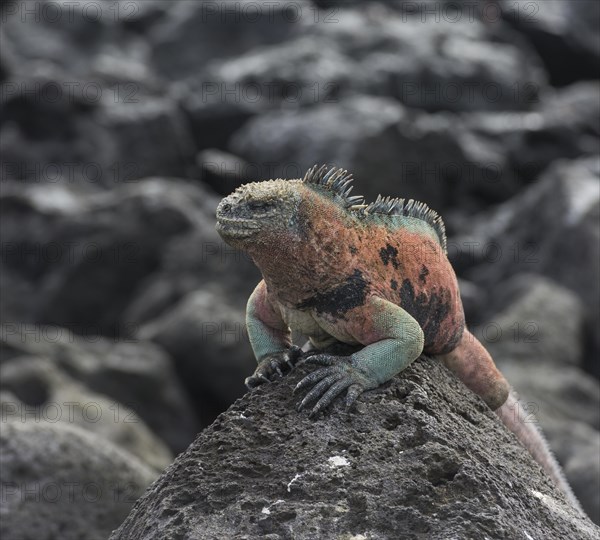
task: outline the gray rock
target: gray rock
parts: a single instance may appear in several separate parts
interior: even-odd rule
[[[188,177],[192,166],[195,152],[191,133],[188,128],[186,120],[176,101],[169,96],[153,97],[135,95],[126,103],[113,103],[98,111],[97,123],[112,135],[111,140],[114,150],[114,161],[111,167],[106,167],[112,174],[112,184],[135,182],[144,177],[155,176]]]
[[[236,41],[228,38],[228,44],[217,48],[205,67],[202,53],[194,49],[194,69],[187,67],[177,78],[184,80],[177,88],[184,109],[188,114],[199,148],[217,147],[224,150],[232,134],[252,117],[267,110],[295,109],[321,103],[337,104],[342,97],[359,93],[392,97],[409,106],[429,111],[528,110],[536,104],[547,86],[537,58],[525,42],[503,25],[487,25],[475,18],[460,17],[451,21],[444,19],[438,24],[422,24],[419,15],[406,15],[385,8],[383,4],[357,9],[314,10],[301,3],[295,3],[303,23],[285,41],[261,47],[242,48],[237,55],[227,54]],[[203,23],[218,15],[183,3],[173,12],[193,11],[204,12]],[[178,63],[187,53],[179,48],[176,63],[170,57],[167,69],[179,71]],[[169,40],[183,39],[168,23]],[[212,30],[200,35],[210,41],[218,26],[214,24]],[[185,25],[192,24],[196,15],[187,14]],[[224,3],[222,12],[232,7]]]
[[[586,512],[595,523],[600,523],[600,463],[598,459],[600,452],[600,432],[586,424],[572,419],[564,421],[554,421],[544,422],[543,429],[554,452],[562,466],[566,476],[570,484]]]
[[[307,169],[316,163],[327,163],[351,170],[357,179],[356,191],[373,200],[378,194],[418,199],[438,210],[454,205],[479,208],[482,200],[502,200],[517,189],[515,178],[500,146],[475,137],[454,115],[443,113],[429,115],[406,108],[390,98],[366,96],[347,97],[334,104],[321,104],[306,110],[265,113],[250,121],[232,138],[230,147],[233,153],[260,166],[272,165],[273,177],[292,178],[301,177]]]
[[[2,317],[8,323],[27,322],[54,324],[84,335],[121,335],[136,321],[120,321],[123,311],[133,298],[142,280],[160,268],[165,246],[170,240],[191,230],[201,222],[204,192],[200,187],[172,180],[149,179],[132,184],[122,186],[115,190],[84,197],[58,185],[4,190],[2,195],[3,271],[2,291],[4,298]]]
[[[583,364],[584,305],[575,293],[540,275],[530,274],[519,274],[499,285],[491,294],[497,306],[500,301],[504,304],[500,309],[494,311],[495,315],[489,319],[479,329],[478,336],[495,359],[529,363],[535,362],[544,365],[553,364],[559,367],[566,364],[579,365]]]
[[[251,113],[256,114],[271,109],[293,109],[321,103],[336,103],[340,93],[374,90],[380,81],[369,81],[370,72],[361,71],[358,64],[344,51],[344,42],[340,39],[331,38],[328,33],[318,34],[315,30],[304,33],[296,39],[276,45],[251,50],[233,58],[210,62],[204,71],[185,81],[205,102],[214,95],[218,97],[220,102],[227,101],[232,105],[238,103]]]
[[[218,288],[226,297],[227,301],[240,308],[244,308],[248,297],[260,279],[260,274],[248,255],[225,244],[215,230],[215,212],[220,199],[200,184],[196,187],[188,186],[188,200],[181,200],[178,208],[184,208],[194,216],[194,225],[190,230],[171,239],[160,251],[160,265],[156,270],[141,281],[121,319],[131,326],[147,323],[172,307],[185,296],[200,289]]]
[[[363,94],[392,97],[409,106],[429,111],[528,110],[536,104],[545,88],[545,80],[534,53],[504,26],[485,25],[476,19],[459,18],[451,23],[445,20],[433,25],[420,23],[420,16],[409,16],[386,9],[382,4],[359,9],[314,11],[312,24],[304,24],[296,37],[274,45],[245,49],[232,58],[221,58],[223,47],[216,54],[217,60],[210,61],[205,69],[191,70],[178,89],[183,107],[187,113],[199,148],[226,148],[232,134],[250,119],[268,110],[294,110],[322,103],[335,104],[348,95]],[[303,5],[304,20],[309,12]]]
[[[499,146],[517,174],[520,182],[526,185],[537,179],[552,161],[562,158],[572,159],[597,153],[600,143],[600,84],[594,81],[577,83],[562,89],[550,92],[532,108],[531,113],[474,113],[463,117],[467,128],[478,139],[486,140]]]
[[[20,357],[0,366],[1,388],[16,396],[16,401],[0,401],[4,419],[39,422],[44,421],[65,423],[83,428],[112,443],[126,450],[157,471],[164,469],[172,460],[173,456],[165,445],[129,407],[91,391],[61,371],[48,359],[37,357]]]
[[[119,73],[137,70],[129,66],[120,65],[111,59],[105,59],[101,67],[102,74],[80,77],[47,63],[33,64],[26,73],[12,77],[2,95],[4,108],[1,127],[2,172],[3,180],[25,180],[32,183],[63,184],[84,191],[95,191],[113,188],[123,183],[130,183],[150,175],[185,176],[193,164],[195,150],[187,122],[176,101],[163,90],[162,95],[143,72],[136,81],[118,80]]]
[[[85,192],[94,192],[115,184],[115,176],[111,168],[117,161],[109,133],[97,125],[94,114],[102,99],[102,85],[75,75],[52,64],[41,62],[30,64],[26,73],[14,73],[5,84],[2,94],[2,113],[0,126],[1,178],[3,182],[13,181],[74,187]]]
[[[600,16],[600,6],[597,2],[588,0],[573,2],[566,0],[554,0],[550,2],[538,1],[534,2],[505,0],[500,0],[499,4],[504,18],[527,37],[543,60],[553,85],[564,85],[580,79],[597,79],[597,67],[600,60],[600,32],[596,23]]]
[[[85,0],[69,6],[58,4],[49,0],[27,0],[17,5],[8,5],[3,14],[3,33],[23,62],[42,60],[63,67],[72,73],[89,74],[91,60],[108,48],[108,42],[119,43],[123,46],[122,54],[126,51],[127,36],[115,22],[115,13],[101,7],[92,0]]]
[[[315,25],[314,30],[317,36],[334,40],[348,57],[356,60],[355,79],[359,89],[368,88],[368,92],[393,96],[408,106],[430,111],[513,110],[529,109],[544,92],[546,85],[541,63],[527,42],[500,22],[494,25],[488,24],[476,17],[470,16],[454,2],[444,7],[440,2],[432,2],[430,8],[438,12],[437,17],[407,10],[400,12],[385,8],[385,2],[353,10],[341,10],[335,13],[336,24]]]
[[[534,410],[528,412],[535,414],[543,426],[554,421],[577,421],[582,422],[596,429],[600,429],[600,385],[596,379],[575,366],[545,364],[530,358],[528,363],[522,361],[514,361],[509,359],[495,358],[501,371],[516,389],[525,401],[533,403]]]
[[[256,365],[247,336],[244,311],[224,302],[223,295],[216,291],[203,290],[188,294],[178,304],[161,316],[142,326],[138,334],[139,339],[154,341],[166,350],[174,360],[182,380],[188,389],[190,396],[205,403],[203,407],[196,407],[204,422],[212,420],[206,403],[213,402],[224,408],[245,392],[244,379],[252,373]]]
[[[234,155],[212,148],[199,152],[195,159],[199,170],[198,178],[204,183],[209,186],[217,193],[224,196],[229,194],[242,184],[250,182],[263,180],[267,177],[262,175],[258,168]]]
[[[156,345],[133,340],[115,341],[96,336],[80,337],[63,328],[36,326],[3,325],[1,346],[10,348],[7,361],[23,354],[39,357],[51,362],[62,372],[85,385],[91,391],[112,399],[116,407],[126,407],[134,412],[176,453],[184,451],[199,429],[198,422],[183,385],[178,379],[170,358]],[[33,398],[34,403],[43,400],[43,393],[38,393],[38,397]]]
[[[450,242],[449,253],[454,266],[462,276],[488,288],[492,288],[517,273],[532,272],[548,276],[559,284],[575,292],[584,305],[587,337],[584,365],[592,374],[600,375],[598,363],[594,361],[600,350],[600,335],[594,330],[600,323],[600,282],[598,278],[600,273],[600,160],[597,156],[573,161],[559,162],[551,166],[541,179],[517,197],[510,200],[491,212],[482,214],[465,225],[465,234],[455,238]]]
[[[184,537],[255,538],[375,537],[380,538],[464,538],[469,537],[562,539],[566,537],[596,538],[600,530],[571,507],[525,451],[480,400],[470,393],[438,362],[423,358],[385,386],[360,398],[356,412],[345,414],[338,403],[326,418],[309,420],[307,414],[293,410],[298,398],[291,396],[291,390],[305,369],[275,384],[263,387],[238,401],[199,436],[193,445],[153,484],[111,538],[115,539],[160,538],[165,540]]]
[[[155,25],[162,22],[168,15],[174,4],[181,0],[132,0],[129,4],[125,4],[117,6],[113,9],[119,9],[119,13],[118,22],[128,29],[145,34]]]
[[[173,95],[178,101],[187,118],[196,148],[201,149],[217,148],[222,150],[227,148],[232,135],[259,112],[253,104],[241,96],[241,89],[234,87],[225,87],[222,82],[192,76],[187,78],[185,82],[176,86]]]
[[[2,93],[3,111],[0,126],[3,180],[27,180],[31,182],[74,184],[85,190],[98,190],[150,175],[184,175],[194,156],[191,137],[179,108],[151,68],[150,49],[146,39],[127,30],[123,24],[140,7],[131,2],[127,5],[111,5],[88,0],[69,5],[43,0],[9,5],[3,17],[3,43],[6,78]]]
[[[499,368],[519,394],[527,407],[514,412],[532,421],[539,421],[540,426],[547,435],[550,447],[555,453],[575,494],[588,514],[596,523],[600,523],[600,502],[595,486],[600,485],[600,465],[597,452],[591,451],[597,447],[600,427],[600,385],[597,380],[577,367],[559,363],[543,356],[515,357],[505,357],[498,353],[507,352],[504,348],[499,350],[486,343]]]
[[[600,523],[600,465],[598,459],[600,452],[600,432],[591,430],[582,424],[579,424],[583,440],[585,432],[585,441],[577,445],[577,453],[573,454],[566,460],[564,465],[565,473],[586,512],[595,523]]]
[[[5,421],[0,436],[0,460],[2,471],[2,519],[0,523],[0,533],[3,538],[14,540],[50,540],[56,538],[67,540],[103,540],[123,521],[134,502],[155,478],[155,473],[132,455],[84,429],[62,423]]]
[[[430,111],[511,110],[529,109],[537,102],[545,87],[545,79],[538,60],[525,41],[502,25],[487,25],[476,19],[459,16],[450,21],[450,14],[433,24],[421,23],[421,15],[400,14],[382,5],[320,13],[320,24],[310,25],[299,38],[285,43],[250,51],[235,58],[211,63],[200,77],[207,89],[220,88],[237,89],[238,98],[256,111],[277,107],[292,108],[323,102],[337,102],[340,95],[362,93],[394,97],[406,105]]]
[[[367,196],[374,197],[380,193],[423,200],[439,211],[443,211],[449,225],[454,226],[456,212],[469,226],[469,210],[476,211],[520,193],[524,187],[536,180],[549,163],[560,158],[577,158],[597,151],[600,140],[600,86],[595,83],[582,83],[565,89],[540,102],[529,112],[480,112],[464,113],[459,116],[447,113],[425,114],[417,110],[404,108],[395,101],[381,97],[356,96],[339,98],[332,103],[323,103],[307,109],[285,110],[262,114],[250,120],[231,139],[229,147],[232,152],[260,168],[270,167],[273,176],[291,178],[301,174],[316,162],[329,163],[347,168],[369,184],[363,190]]]
[[[191,2],[179,2],[170,10],[166,19],[152,29],[150,36],[153,46],[153,60],[160,73],[167,79],[178,79],[198,71],[210,59],[234,56],[254,47],[271,43],[277,43],[288,39],[297,32],[304,18],[310,19],[310,5],[306,0],[271,3],[262,0],[257,2],[227,0],[219,3]]]
[[[485,313],[488,300],[488,291],[470,281],[459,278],[458,282],[459,284],[460,294],[465,314],[466,321],[468,325],[478,324],[482,322],[483,313]]]

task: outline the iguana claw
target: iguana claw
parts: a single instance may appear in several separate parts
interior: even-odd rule
[[[245,379],[245,385],[250,390],[264,383],[269,383],[273,381],[276,376],[283,377],[287,373],[293,369],[302,354],[302,350],[298,347],[294,345],[288,349],[268,356],[260,361],[253,375]],[[281,369],[285,367],[286,373]]]
[[[336,356],[324,353],[308,357],[303,362],[325,366],[312,372],[301,380],[294,389],[294,393],[309,387],[313,386],[300,403],[297,408],[299,412],[312,402],[318,400],[308,416],[312,417],[331,404],[343,391],[347,389],[346,400],[346,410],[350,409],[358,396],[366,390],[377,387],[378,383],[355,366],[351,356]]]

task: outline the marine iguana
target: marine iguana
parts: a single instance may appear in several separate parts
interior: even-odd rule
[[[533,423],[524,422],[515,412],[516,396],[484,347],[467,329],[456,275],[447,257],[445,227],[440,216],[420,201],[379,197],[368,205],[362,196],[350,196],[352,175],[342,169],[313,166],[302,179],[288,180],[281,179],[245,184],[220,202],[217,211],[217,231],[229,245],[247,251],[261,271],[263,278],[248,300],[246,320],[250,342],[258,363],[255,373],[245,381],[249,389],[291,370],[300,358],[307,363],[321,366],[300,381],[295,390],[311,388],[299,405],[299,411],[314,403],[310,415],[316,415],[345,390],[348,409],[364,390],[376,388],[403,370],[423,353],[437,357],[491,408],[517,437],[577,508],[581,509],[542,435]],[[292,344],[290,328],[308,336],[316,352],[303,354],[300,348]],[[363,347],[346,357],[320,351],[338,343]]]

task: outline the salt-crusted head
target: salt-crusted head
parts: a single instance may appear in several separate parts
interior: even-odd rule
[[[271,180],[262,182],[256,182],[243,185],[233,193],[222,200],[217,209],[217,231],[226,242],[235,247],[246,248],[257,243],[264,244],[285,232],[289,234],[297,227],[298,211],[301,200],[301,194],[299,190],[300,180]]]

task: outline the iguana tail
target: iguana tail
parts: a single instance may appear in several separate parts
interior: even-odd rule
[[[531,454],[537,462],[551,478],[557,487],[564,493],[575,508],[585,514],[579,502],[566,479],[544,436],[536,424],[536,420],[529,414],[525,414],[515,391],[511,389],[508,398],[504,404],[495,412],[510,431],[514,433],[519,441]]]

